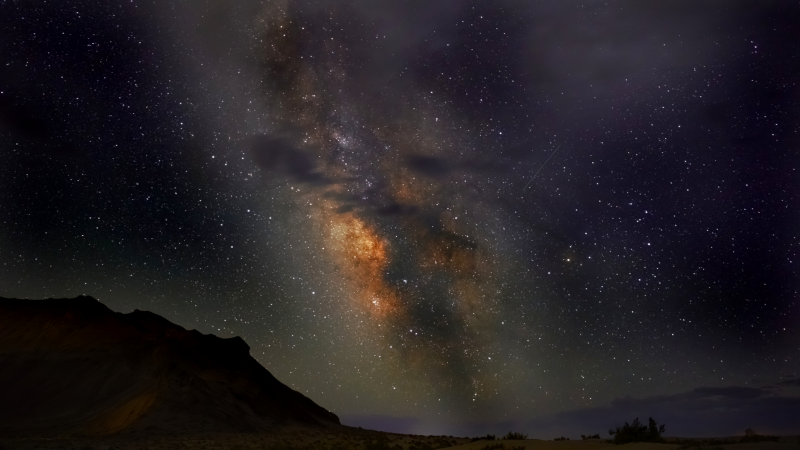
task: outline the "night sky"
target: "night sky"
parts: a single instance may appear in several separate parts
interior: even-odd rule
[[[765,432],[800,433],[800,37],[800,5],[795,1],[328,0],[40,1],[0,2],[0,296],[26,298],[93,296],[117,311],[150,310],[188,328],[224,337],[243,336],[252,355],[281,380],[339,415],[345,424],[406,432],[469,435],[517,431],[543,438],[600,433],[637,416],[667,423],[667,435],[740,435],[748,425]]]

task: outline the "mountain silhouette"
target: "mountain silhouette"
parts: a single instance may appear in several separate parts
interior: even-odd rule
[[[224,339],[187,330],[151,312],[137,310],[128,314],[116,313],[92,297],[83,296],[73,299],[24,300],[0,298],[0,436],[103,435],[117,433],[158,433],[253,432],[273,430],[282,425],[325,427],[339,424],[338,417],[279,381],[249,354],[249,346],[239,337]]]

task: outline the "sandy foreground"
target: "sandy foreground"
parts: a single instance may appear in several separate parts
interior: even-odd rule
[[[192,449],[211,450],[366,450],[367,444],[383,437],[388,437],[389,450],[435,450],[444,448],[458,450],[612,450],[616,448],[631,450],[800,450],[800,436],[782,437],[779,442],[764,442],[720,445],[696,440],[681,439],[679,443],[656,444],[648,443],[636,443],[617,446],[597,440],[581,440],[559,441],[531,439],[527,440],[502,440],[470,442],[468,438],[445,436],[425,436],[384,433],[343,427],[339,430],[284,430],[278,433],[264,434],[217,434],[201,436],[171,435],[156,436],[133,435],[77,438],[19,439],[0,439],[0,450],[56,449],[79,450],[184,450]]]
[[[618,446],[611,444],[603,443],[598,440],[580,441],[581,440],[571,441],[530,440],[520,441],[493,441],[504,444],[505,450],[522,447],[526,450],[598,450],[602,449],[611,450],[617,449],[632,450],[676,450],[682,447],[687,450],[710,449],[717,447],[733,450],[743,450],[800,449],[800,437],[783,437],[780,442],[768,442],[720,445],[712,445],[672,444],[634,443]],[[487,441],[462,444],[454,448],[460,450],[480,450],[487,446]]]

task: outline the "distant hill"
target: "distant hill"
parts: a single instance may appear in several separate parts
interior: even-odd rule
[[[83,296],[73,299],[22,300],[0,298],[0,436],[39,436],[166,432],[175,433],[268,431],[282,424],[302,424],[318,427],[340,424],[338,417],[282,383],[250,356],[248,345],[239,337],[224,339],[187,330],[153,313],[137,310],[128,314],[115,313],[92,297]]]

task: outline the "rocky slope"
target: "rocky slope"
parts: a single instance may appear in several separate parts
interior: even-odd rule
[[[128,314],[115,313],[93,298],[84,296],[73,299],[24,300],[0,298],[0,435],[13,436],[84,435],[163,432],[181,433],[267,431],[283,424],[302,424],[310,426],[331,426],[339,423],[337,416],[280,382],[250,356],[248,345],[240,338],[224,339],[187,330],[153,313],[137,310]]]

